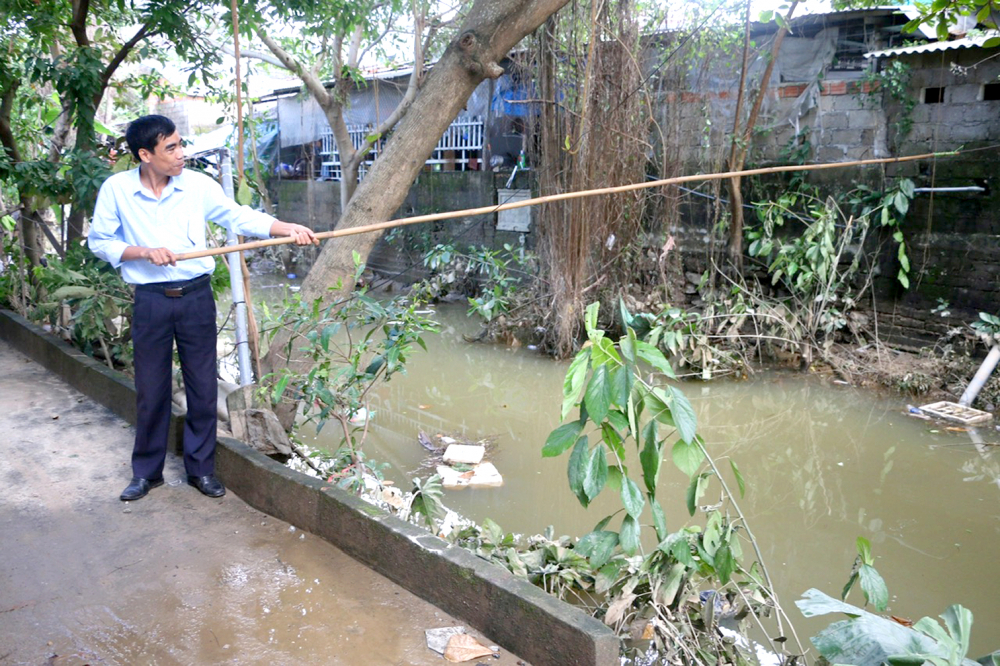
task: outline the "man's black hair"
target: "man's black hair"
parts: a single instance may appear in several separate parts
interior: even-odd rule
[[[177,130],[173,121],[163,115],[148,115],[136,119],[129,124],[125,135],[127,144],[136,160],[140,161],[139,150],[145,149],[152,153],[157,145],[162,139],[171,135]]]

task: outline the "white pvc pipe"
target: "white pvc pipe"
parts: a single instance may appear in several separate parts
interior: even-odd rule
[[[969,407],[989,378],[1000,360],[1000,346],[994,345],[959,400],[959,404],[965,407]]]
[[[913,193],[954,193],[969,192],[980,193],[985,192],[985,188],[978,186],[964,186],[960,187],[933,187],[915,188]]]
[[[247,386],[253,383],[253,377],[249,350],[247,316],[242,267],[239,252],[233,252],[226,255],[228,260],[232,294],[232,300],[235,307],[236,346],[240,386]],[[224,193],[231,198],[235,199],[231,159],[229,149],[221,149],[220,154],[220,164]],[[235,245],[239,242],[236,234],[232,230],[227,230],[227,245]]]

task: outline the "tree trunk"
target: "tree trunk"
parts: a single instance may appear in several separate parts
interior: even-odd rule
[[[497,63],[517,44],[569,0],[476,0],[469,12],[462,29],[436,64],[374,166],[359,186],[341,216],[336,228],[343,229],[389,220],[403,202],[413,182],[446,129],[466,104],[474,89],[486,78],[497,78],[504,72]],[[375,234],[359,234],[328,241],[303,284],[301,295],[308,302],[320,297],[328,303],[350,292],[354,251],[366,259],[379,236]],[[289,364],[283,352],[289,338],[279,333],[274,340],[264,362],[264,372],[277,370]],[[342,289],[334,292],[328,288],[345,279]]]
[[[741,137],[739,133],[734,131],[734,148],[730,166],[731,171],[743,170],[764,98],[767,92],[771,76],[784,38],[788,32],[788,25],[800,0],[793,0],[783,22],[776,33],[770,53],[770,58],[760,80],[756,97]],[[732,218],[730,226],[729,247],[730,259],[737,273],[742,273],[743,263],[743,228],[744,224],[743,203],[740,178],[732,178],[730,182],[730,202]],[[744,60],[744,71],[747,66],[746,54]],[[741,97],[743,80],[741,75]],[[737,116],[737,127],[740,120]]]

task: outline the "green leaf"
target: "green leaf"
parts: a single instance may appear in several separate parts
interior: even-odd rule
[[[671,413],[681,438],[686,442],[694,442],[697,428],[697,421],[695,413],[691,404],[682,391],[672,386],[668,386],[671,398]]]
[[[983,42],[982,48],[986,49],[990,49],[1000,47],[1000,37],[991,37]],[[994,657],[995,662],[998,657]]]
[[[738,485],[740,496],[742,499],[745,495],[745,482],[734,460],[730,459],[731,468],[732,470]]]
[[[563,387],[563,400],[561,412],[561,419],[565,419],[574,406],[578,403],[583,386],[586,379],[590,355],[590,348],[581,351],[576,355],[567,372]]]
[[[118,136],[118,133],[111,129],[110,129],[100,122],[95,119],[93,123],[94,129],[96,132],[110,137],[114,137]]]
[[[619,298],[619,306],[621,321],[623,329],[626,329],[632,325],[632,315],[630,314],[624,301],[620,296]]]
[[[722,542],[722,515],[717,511],[712,511],[709,516],[702,541],[705,552],[710,556],[714,556]]]
[[[547,439],[542,451],[542,457],[555,457],[560,455],[574,445],[583,428],[583,424],[579,422],[570,422],[563,425],[552,431]]]
[[[592,354],[591,356],[592,364],[595,368],[600,365],[608,365],[617,366],[621,364],[621,359],[611,340],[605,337],[601,337],[590,347]]]
[[[872,558],[870,542],[862,536],[856,538],[856,548],[863,564],[871,565],[874,563]]]
[[[714,556],[715,569],[722,585],[726,585],[737,568],[737,564],[730,547],[729,543],[723,543],[718,549]]]
[[[913,181],[907,178],[904,178],[899,181],[899,189],[905,196],[909,198],[913,198],[915,193],[915,187]]]
[[[650,504],[653,520],[654,527],[657,537],[661,541],[667,537],[668,533],[665,515],[661,506],[658,501],[651,494],[650,499]]]
[[[283,375],[276,385],[272,393],[272,403],[278,404],[291,378],[291,374]]]
[[[631,516],[627,514],[623,520],[619,536],[620,541],[623,551],[630,556],[634,555],[638,550],[640,545],[639,540],[639,523]]]
[[[588,334],[593,331],[597,330],[597,322],[600,305],[600,302],[593,302],[586,307],[585,312],[585,324]]]
[[[645,499],[637,484],[630,478],[626,477],[622,478],[621,493],[622,502],[628,514],[637,520],[639,519],[645,504]]]
[[[907,213],[909,205],[909,199],[901,192],[897,192],[894,197],[894,205],[901,215],[905,215]]]
[[[595,447],[589,456],[585,473],[583,484],[584,491],[589,501],[592,501],[603,489],[607,481],[608,469],[604,446],[599,443]]]
[[[602,365],[595,369],[586,388],[584,401],[591,420],[598,425],[603,421],[609,409],[612,398],[607,365]]]
[[[659,349],[643,341],[636,341],[635,346],[638,358],[644,361],[670,378],[676,379],[676,375],[670,363]]]
[[[689,443],[679,439],[674,445],[671,452],[672,458],[676,466],[690,478],[694,476],[698,471],[704,458],[703,452],[697,443]]]
[[[886,610],[888,603],[888,592],[886,584],[880,574],[871,566],[867,564],[862,564],[858,571],[859,579],[861,587],[867,602],[871,603],[878,611],[883,612]]]
[[[606,486],[610,490],[620,494],[622,487],[623,471],[616,465],[609,465]]]
[[[640,454],[640,459],[645,487],[651,493],[655,493],[662,459],[661,447],[656,438],[656,421],[650,420],[643,429],[643,436],[644,444]]]
[[[622,365],[612,369],[609,374],[610,389],[610,393],[613,403],[622,407],[626,407],[634,381],[634,377],[628,366]]]
[[[905,289],[909,289],[910,284],[908,278],[907,273],[901,269],[897,275],[897,279],[900,283]]]
[[[576,443],[570,456],[568,467],[568,478],[571,491],[575,494],[582,505],[586,508],[589,504],[589,500],[584,489],[584,481],[586,477],[586,472],[589,459],[589,447],[588,438],[585,436],[579,438]]]
[[[901,265],[901,269],[907,273],[909,273],[910,269],[910,263],[906,251],[905,245],[901,244],[900,243],[898,251],[898,258]]]
[[[806,618],[835,613],[846,613],[850,619],[834,623],[810,639],[821,655],[833,663],[852,664],[879,664],[902,657],[915,657],[919,655],[941,654],[939,645],[930,638],[897,623],[835,599],[815,589],[809,589],[796,604]]]
[[[603,566],[610,558],[619,542],[619,536],[616,532],[603,530],[592,532],[583,537],[576,545],[575,549],[578,553],[587,558],[592,568],[597,569]]]
[[[944,620],[945,625],[951,637],[958,645],[958,653],[965,656],[968,652],[971,634],[971,628],[973,621],[973,616],[972,612],[957,604],[948,607],[940,617]]]
[[[56,301],[61,301],[67,299],[77,299],[88,298],[96,295],[98,291],[89,287],[73,285],[67,285],[57,289],[51,294],[51,298]]]
[[[774,16],[774,11],[770,10],[760,12],[758,20],[761,23],[768,23],[772,21]]]
[[[237,202],[242,205],[250,205],[253,194],[248,182],[245,178],[241,178],[235,198]]]
[[[858,575],[855,571],[850,577],[848,581],[845,585],[841,593],[841,599],[845,600],[857,579],[858,579]]]
[[[610,409],[607,415],[607,425],[609,425],[615,429],[619,435],[623,437],[627,436],[630,426],[628,419],[623,413],[615,409]]]
[[[679,562],[690,568],[694,568],[696,564],[692,554],[689,540],[686,532],[682,531],[670,534],[658,544],[658,549],[667,554],[672,556]]]
[[[703,473],[693,478],[692,478],[687,490],[686,499],[688,509],[691,516],[695,514],[697,503],[707,490],[709,473]]]
[[[601,427],[603,441],[616,455],[619,461],[625,460],[625,452],[622,439],[613,426],[609,422],[604,422]]]
[[[674,428],[675,424],[670,409],[667,404],[667,397],[661,389],[655,388],[644,395],[643,400],[644,406],[648,411],[651,418]]]

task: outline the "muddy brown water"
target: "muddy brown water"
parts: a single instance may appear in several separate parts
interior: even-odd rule
[[[971,433],[946,430],[946,426],[907,416],[905,396],[876,394],[796,373],[761,373],[746,381],[687,382],[680,385],[696,409],[700,434],[728,475],[727,459],[735,460],[747,482],[747,494],[740,504],[756,536],[778,592],[803,641],[840,616],[804,620],[792,603],[811,586],[838,597],[854,561],[857,536],[871,541],[877,567],[888,583],[891,614],[912,619],[941,614],[949,604],[960,603],[974,612],[972,657],[1000,648],[1000,458],[1000,434],[993,425],[977,430],[983,444],[975,444]],[[568,489],[565,457],[543,460],[539,451],[550,430],[558,426],[562,383],[568,365],[527,350],[464,342],[462,334],[473,335],[480,329],[460,305],[435,307],[442,333],[426,335],[428,351],[414,354],[405,376],[397,376],[373,399],[368,456],[390,464],[386,476],[405,487],[425,457],[416,433],[443,434],[467,440],[494,438],[496,446],[492,459],[505,479],[502,488],[446,490],[445,504],[475,521],[492,518],[508,531],[534,535],[552,524],[557,534],[584,535],[603,517],[621,507],[618,497],[607,489],[589,509],[582,508]],[[686,477],[672,467],[663,472],[658,493],[672,531],[699,519],[688,517],[685,504]],[[335,447],[337,443],[324,431],[316,443]],[[847,599],[861,605],[858,589]],[[712,504],[717,484],[703,501]]]

